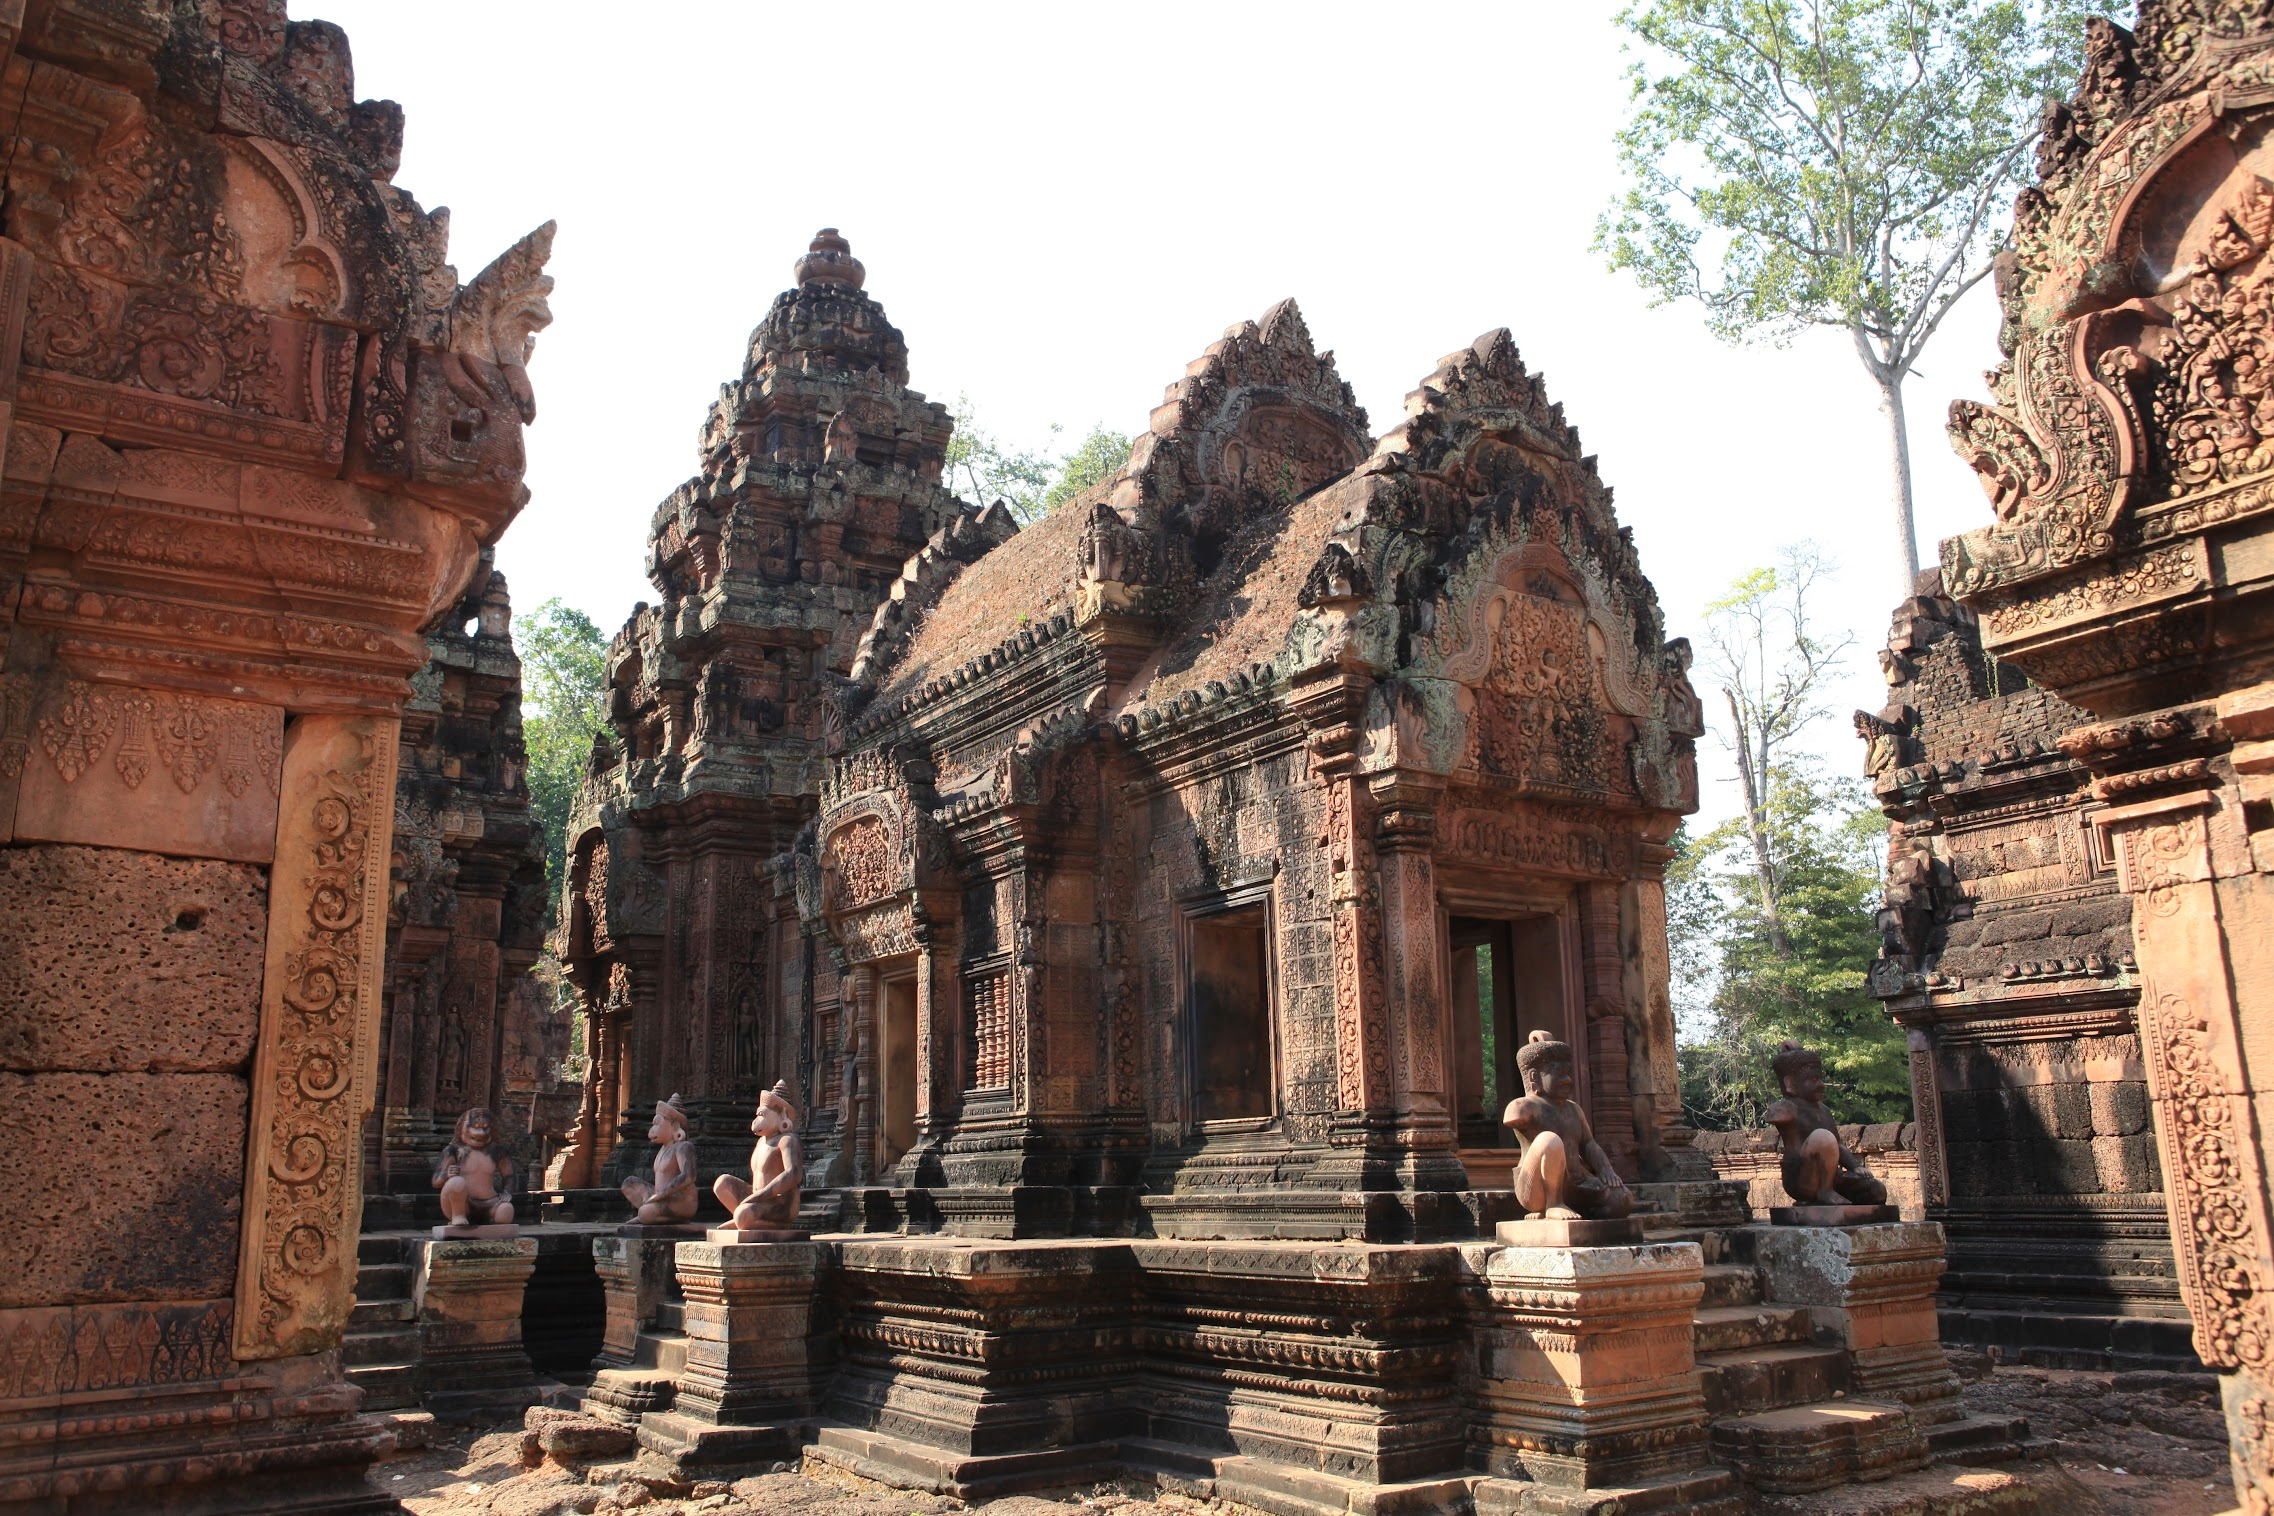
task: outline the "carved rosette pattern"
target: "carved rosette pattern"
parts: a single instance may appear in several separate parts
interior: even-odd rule
[[[2135,900],[2134,927],[2144,986],[2138,1019],[2164,1166],[2173,1245],[2198,1354],[2209,1367],[2263,1372],[2274,1364],[2274,1278],[2248,1103],[2237,1068],[2229,1068],[2239,1036],[2220,943],[2206,817],[2198,807],[2174,811],[2169,802],[2148,802],[2149,813],[2120,820],[2124,885]]]
[[[399,724],[393,717],[300,717],[286,745],[277,857],[272,877],[260,1039],[255,1059],[251,1149],[235,1321],[235,1355],[252,1360],[318,1351],[337,1345],[351,1307],[360,1196],[359,1131],[372,1100]]]

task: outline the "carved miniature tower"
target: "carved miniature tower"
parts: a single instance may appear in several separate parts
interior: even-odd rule
[[[648,568],[661,600],[639,606],[609,647],[610,730],[595,746],[589,780],[571,823],[565,904],[569,962],[591,1008],[593,1066],[579,1133],[561,1177],[569,1185],[614,1182],[630,1153],[608,1162],[618,1140],[645,1132],[647,1103],[679,1089],[707,1171],[743,1157],[750,1102],[799,1061],[797,1034],[780,1012],[786,990],[817,969],[768,865],[812,814],[821,779],[827,683],[850,670],[857,640],[912,555],[933,535],[972,520],[940,482],[951,425],[946,409],[908,388],[907,344],[864,288],[865,269],[835,229],[824,229],[795,263],[796,286],[780,295],[752,335],[742,376],[723,387],[701,430],[702,469],[656,509]]]

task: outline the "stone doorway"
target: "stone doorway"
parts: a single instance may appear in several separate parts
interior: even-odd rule
[[[888,1176],[895,1164],[915,1145],[917,1125],[917,1083],[919,1076],[917,1049],[917,981],[913,973],[881,981],[878,1011],[878,1054],[879,1100],[875,1173]]]
[[[1447,921],[1453,1081],[1461,1156],[1474,1185],[1497,1185],[1506,1178],[1515,1155],[1514,1137],[1500,1124],[1503,1107],[1523,1092],[1515,1055],[1534,1030],[1543,1030],[1578,1045],[1568,1002],[1563,918],[1555,914],[1535,913],[1503,918],[1452,916]],[[1581,1101],[1587,1100],[1582,1069]]]

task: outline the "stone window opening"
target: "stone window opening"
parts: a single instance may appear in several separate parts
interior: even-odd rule
[[[1269,910],[1266,899],[1253,898],[1185,916],[1185,997],[1191,1118],[1202,1129],[1230,1122],[1249,1127],[1267,1123],[1278,1114]]]
[[[1514,1148],[1514,1137],[1500,1122],[1505,1105],[1523,1092],[1515,1056],[1532,1031],[1544,1029],[1565,1040],[1572,1040],[1566,1003],[1561,924],[1555,915],[1531,915],[1507,920],[1453,916],[1448,923],[1455,1084],[1460,1146],[1465,1149]]]

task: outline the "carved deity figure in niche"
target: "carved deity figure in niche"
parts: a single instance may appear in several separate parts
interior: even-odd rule
[[[784,1081],[779,1081],[761,1096],[750,1128],[757,1140],[751,1157],[752,1179],[748,1182],[733,1174],[723,1174],[714,1181],[713,1192],[732,1214],[733,1231],[783,1234],[796,1231],[805,1161],[796,1126],[799,1112]]]
[[[1794,1041],[1785,1041],[1771,1063],[1785,1095],[1766,1110],[1767,1121],[1779,1130],[1782,1146],[1782,1177],[1787,1194],[1801,1206],[1878,1206],[1886,1203],[1886,1187],[1839,1138],[1836,1121],[1823,1103],[1825,1076],[1820,1054]]]
[[[437,1161],[432,1184],[441,1191],[441,1206],[448,1226],[510,1225],[515,1212],[509,1195],[513,1168],[511,1157],[492,1155],[493,1123],[489,1110],[479,1106],[468,1109],[458,1120],[453,1141],[444,1148]]]
[[[688,1137],[685,1116],[676,1103],[680,1097],[676,1094],[658,1102],[647,1138],[657,1146],[652,1182],[635,1177],[626,1179],[620,1187],[626,1199],[636,1207],[635,1223],[642,1225],[669,1225],[691,1221],[698,1205],[695,1146]]]
[[[1618,1220],[1633,1213],[1634,1198],[1595,1139],[1586,1116],[1573,1098],[1576,1087],[1573,1048],[1544,1030],[1535,1030],[1516,1058],[1526,1094],[1508,1103],[1502,1120],[1523,1142],[1523,1155],[1514,1174],[1514,1192],[1531,1217],[1552,1220]]]

